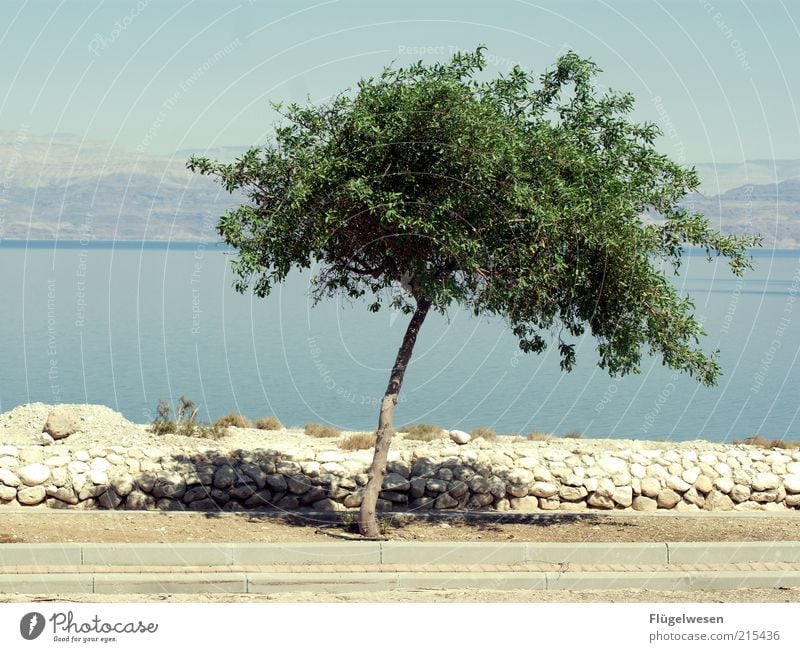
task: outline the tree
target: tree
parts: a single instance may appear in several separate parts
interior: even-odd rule
[[[737,275],[752,265],[745,248],[758,244],[758,238],[736,237],[715,232],[703,216],[679,207],[679,199],[698,187],[698,175],[655,150],[658,127],[629,121],[634,99],[628,93],[597,93],[592,83],[599,70],[592,61],[569,52],[537,81],[518,66],[505,76],[485,80],[483,48],[456,55],[448,63],[385,69],[379,77],[361,80],[356,88],[320,105],[274,105],[285,120],[276,130],[275,143],[251,149],[230,165],[193,156],[189,169],[217,177],[228,191],[244,191],[248,202],[222,215],[217,228],[224,241],[239,251],[233,263],[237,289],[263,297],[293,269],[319,265],[312,292],[316,300],[329,295],[370,296],[372,312],[388,303],[411,315],[380,407],[374,456],[359,516],[359,529],[366,537],[379,535],[375,514],[393,432],[393,412],[420,328],[431,309],[444,313],[453,303],[506,320],[524,352],[541,352],[551,340],[558,347],[561,367],[568,372],[575,364],[575,342],[587,329],[597,341],[598,365],[614,376],[638,371],[644,346],[666,364],[711,385],[720,372],[715,352],[706,356],[699,347],[702,328],[693,316],[691,299],[680,296],[667,277],[678,272],[684,245],[703,248],[709,256],[724,255]]]

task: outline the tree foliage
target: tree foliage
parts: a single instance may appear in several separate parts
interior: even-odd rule
[[[318,267],[313,289],[316,298],[342,293],[352,298],[368,296],[372,311],[389,302],[409,313],[423,300],[442,313],[455,303],[506,320],[524,351],[540,352],[550,343],[557,345],[564,370],[574,367],[576,340],[587,331],[595,338],[600,366],[615,376],[637,371],[644,351],[659,355],[667,366],[693,374],[703,383],[712,384],[721,371],[714,356],[700,350],[701,326],[693,316],[691,299],[681,296],[667,276],[678,271],[684,246],[701,247],[709,255],[724,255],[737,275],[751,265],[745,249],[759,240],[717,233],[703,216],[679,207],[679,199],[699,186],[696,170],[678,165],[656,150],[657,125],[632,123],[633,96],[618,92],[598,93],[593,84],[599,70],[592,61],[569,52],[537,80],[518,66],[505,76],[485,79],[483,47],[472,53],[456,54],[450,62],[385,69],[379,77],[361,80],[355,90],[318,105],[276,105],[283,118],[273,143],[251,149],[231,164],[193,156],[189,168],[218,178],[228,191],[243,191],[249,201],[221,217],[218,228],[224,241],[239,250],[234,265],[237,289],[265,296],[295,268]]]

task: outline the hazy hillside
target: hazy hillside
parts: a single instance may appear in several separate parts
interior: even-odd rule
[[[245,147],[214,147],[207,150],[183,150],[170,157],[149,155],[68,135],[42,137],[0,133],[0,239],[78,239],[85,236],[101,240],[217,240],[214,228],[220,213],[238,202],[209,179],[188,173],[184,163],[192,153],[232,161]],[[762,233],[766,247],[800,247],[800,160],[786,161],[755,161],[696,165],[701,176],[703,194],[687,196],[685,204],[706,214],[717,227],[729,233]]]

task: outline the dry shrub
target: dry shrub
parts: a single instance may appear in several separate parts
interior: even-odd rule
[[[241,414],[235,413],[230,413],[221,417],[214,422],[214,426],[223,427],[251,428],[252,426],[249,420]]]
[[[563,436],[564,439],[582,439],[583,437],[583,433],[579,431],[570,431]]]
[[[256,421],[256,428],[262,430],[283,430],[283,425],[276,416],[270,416],[268,417],[261,418]]]
[[[494,429],[486,427],[480,427],[476,428],[469,432],[471,439],[483,439],[490,442],[496,442],[498,438],[498,435]]]
[[[768,440],[756,434],[755,436],[746,438],[743,440],[733,440],[733,445],[748,445],[760,448],[771,449],[771,448],[784,449],[796,449],[800,448],[800,441],[789,441],[776,439]]]
[[[341,449],[350,451],[355,450],[366,450],[374,448],[376,440],[376,435],[373,433],[364,432],[362,433],[355,433],[345,438],[339,445]]]
[[[554,435],[546,433],[537,431],[536,432],[532,432],[527,435],[527,439],[530,441],[548,441],[552,439]]]
[[[444,430],[439,426],[431,424],[413,424],[401,428],[400,431],[405,434],[404,438],[407,440],[422,441],[433,441],[444,437]]]
[[[328,425],[324,425],[312,422],[310,422],[305,425],[305,435],[317,438],[333,438],[338,437],[342,432],[338,429]]]

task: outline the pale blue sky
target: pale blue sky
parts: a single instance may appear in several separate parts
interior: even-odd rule
[[[600,83],[635,93],[638,119],[657,122],[668,132],[661,142],[664,150],[685,163],[800,157],[800,68],[800,3],[789,0],[747,0],[491,1],[439,0],[369,1],[201,0],[1,0],[0,11],[0,131],[45,135],[61,131],[150,153],[262,142],[273,123],[268,100],[319,99],[354,84],[360,77],[378,73],[385,63],[447,59],[452,48],[472,49],[479,43],[487,44],[491,75],[508,71],[515,61],[538,74],[568,47],[595,60],[604,70]],[[412,48],[431,48],[431,54],[418,54]]]

